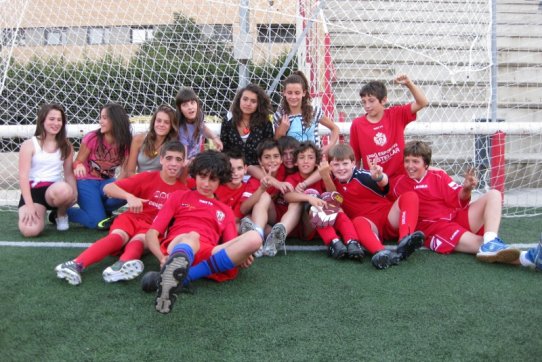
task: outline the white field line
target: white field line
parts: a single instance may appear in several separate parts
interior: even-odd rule
[[[21,241],[0,241],[0,246],[17,247],[42,248],[88,248],[93,243],[83,243],[61,242],[57,242],[45,241],[41,242]],[[326,247],[322,245],[292,245],[287,247],[287,251],[321,251],[326,250]],[[521,249],[529,249],[537,244],[537,242],[533,243],[527,243],[509,244],[511,247]],[[393,250],[397,247],[393,245],[387,245],[386,249]]]

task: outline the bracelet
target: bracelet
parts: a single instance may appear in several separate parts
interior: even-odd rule
[[[382,181],[384,177],[384,176],[383,172],[377,179],[373,179],[376,183],[377,181],[377,183]]]

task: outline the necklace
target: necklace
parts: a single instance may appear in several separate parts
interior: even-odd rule
[[[249,134],[250,133],[249,122],[246,123],[246,124],[242,121],[241,120],[242,132],[243,136],[245,136]]]

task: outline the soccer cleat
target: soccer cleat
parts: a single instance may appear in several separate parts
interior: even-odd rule
[[[386,249],[380,251],[373,255],[371,261],[374,267],[381,270],[389,267],[393,265],[397,265],[401,259],[400,255],[396,253]]]
[[[180,292],[182,288],[182,284],[188,273],[190,266],[188,256],[181,252],[171,255],[161,270],[157,293],[155,301],[155,307],[158,312],[165,314],[169,313],[177,297],[176,293]]]
[[[242,218],[240,222],[240,230],[241,234],[243,234],[249,231],[254,230],[255,230],[256,226],[256,225],[248,216],[243,218]]]
[[[105,282],[111,283],[124,280],[131,280],[135,278],[141,274],[144,269],[144,265],[141,260],[133,259],[135,260],[123,261],[118,261],[113,264],[105,269],[102,274],[103,278]]]
[[[150,271],[146,273],[145,273],[141,279],[141,287],[143,291],[147,293],[156,292],[158,289],[160,281],[160,272],[156,271]]]
[[[112,215],[104,219],[99,222],[98,223],[96,227],[97,230],[109,230],[113,222],[116,217],[116,215]]]
[[[399,241],[396,251],[396,253],[400,255],[401,260],[406,260],[415,250],[420,248],[423,244],[425,240],[425,236],[423,232],[419,231],[415,231],[415,232],[404,237]]]
[[[264,251],[263,244],[257,251],[253,253],[253,255],[255,258],[259,258],[263,256],[264,256]]]
[[[56,225],[57,212],[55,208],[53,211],[52,209],[48,216],[48,219],[51,224]]]
[[[490,263],[513,263],[517,261],[521,253],[519,249],[511,248],[498,238],[498,237],[490,241],[481,245],[477,254],[476,253],[476,258],[480,261]]]
[[[277,254],[277,250],[282,249],[286,255],[285,239],[286,241],[286,231],[284,225],[280,223],[276,223],[273,227],[266,239],[263,248],[263,255],[272,257]]]
[[[56,217],[55,221],[56,225],[56,229],[59,231],[65,231],[69,229],[69,220],[67,215],[65,216],[60,216]]]
[[[542,239],[537,246],[533,247],[526,251],[526,252],[523,256],[530,265],[532,267],[539,271],[542,271]],[[525,265],[527,264],[521,263]]]
[[[347,252],[347,248],[346,247],[340,239],[333,239],[329,245],[328,246],[328,256],[332,257],[335,259],[343,259]]]
[[[55,267],[55,271],[57,275],[57,277],[61,279],[65,279],[69,284],[74,285],[78,285],[82,282],[81,273],[82,269],[83,269],[81,265],[74,261],[69,261],[64,263],[60,264]]]
[[[349,258],[357,260],[362,261],[365,255],[365,251],[364,250],[357,240],[351,240],[347,242],[347,253]]]

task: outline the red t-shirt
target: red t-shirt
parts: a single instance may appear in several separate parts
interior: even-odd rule
[[[285,181],[289,183],[295,188],[299,183],[303,182],[306,178],[305,178],[298,172],[295,173],[288,176],[287,176]],[[306,188],[309,189],[313,189],[317,190],[320,194],[326,191],[325,185],[323,181],[319,180],[320,181],[316,182],[308,187]]]
[[[365,115],[357,118],[353,120],[350,131],[350,144],[354,151],[355,157],[357,161],[361,160],[364,169],[369,169],[367,158],[383,167],[384,172],[392,179],[401,174],[404,174],[403,159],[404,143],[404,131],[407,125],[416,119],[416,114],[411,112],[411,104],[399,106],[395,106],[385,109],[382,119],[377,123],[372,123],[368,121]]]
[[[438,220],[453,220],[458,210],[467,206],[471,200],[460,200],[459,195],[463,187],[458,185],[447,173],[441,170],[428,170],[425,176],[419,181],[411,178],[406,175],[399,176],[393,186],[392,193],[393,197],[397,198],[404,193],[408,191],[414,191],[418,194],[419,200],[419,221],[423,222],[426,221],[430,222]]]
[[[222,202],[232,208],[234,215],[238,218],[244,217],[240,210],[241,204],[253,194],[257,190],[260,185],[259,181],[257,179],[250,177],[248,181],[241,184],[239,188],[235,189],[230,188],[227,184],[221,185],[218,188],[215,193],[216,197]]]
[[[341,183],[336,178],[332,178],[338,192],[343,196],[342,208],[349,218],[353,219],[360,216],[366,217],[372,220],[373,215],[380,215],[384,213],[387,215],[392,203],[386,196],[389,190],[388,185],[383,189],[379,187],[376,181],[372,180],[370,172],[363,170],[355,169],[351,179],[345,183]]]
[[[160,175],[160,171],[150,171],[137,174],[133,176],[116,181],[115,184],[122,189],[142,199],[148,200],[148,202],[143,203],[143,212],[135,214],[145,220],[150,224],[158,212],[163,206],[171,193],[180,190],[186,190],[187,188],[184,184],[178,181],[171,185],[170,185],[163,181]],[[131,213],[133,212],[127,211],[124,213]]]
[[[200,235],[200,242],[212,245],[217,245],[219,241],[226,242],[236,237],[237,233],[234,214],[230,207],[215,199],[211,199],[204,196],[193,190],[185,190],[172,193],[152,223],[151,229],[156,229],[162,236],[168,230],[167,240],[171,240],[178,235],[194,231]]]

